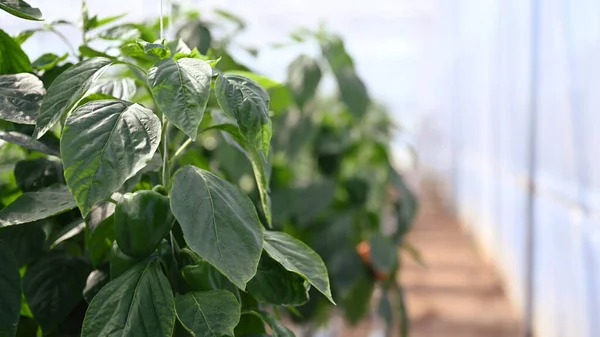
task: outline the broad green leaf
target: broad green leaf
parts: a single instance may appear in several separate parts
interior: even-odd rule
[[[270,337],[266,333],[266,329],[265,324],[261,318],[254,315],[243,314],[240,319],[239,323],[236,327],[234,331],[236,336],[251,337],[263,337],[261,336]]]
[[[63,160],[66,181],[84,217],[88,214],[94,204],[107,198],[125,182],[143,168],[152,158],[159,145],[161,132],[160,121],[152,111],[137,104],[118,100],[99,100],[90,102],[78,108],[69,115],[65,123],[61,140],[61,153]]]
[[[362,320],[368,314],[372,295],[374,288],[374,280],[369,274],[365,274],[355,282],[345,295],[342,300],[343,305],[342,306],[346,319],[352,324],[356,324]]]
[[[38,336],[37,334],[39,330],[39,326],[35,320],[30,316],[20,315],[22,316],[19,321],[17,332],[15,337],[29,337]],[[25,305],[26,303],[22,304]]]
[[[314,220],[317,215],[329,208],[333,200],[336,186],[334,181],[330,180],[322,180],[314,183],[296,191],[296,200],[298,200],[295,204],[295,214],[299,225],[303,226],[307,226],[310,222]]]
[[[178,318],[187,330],[197,337],[211,337],[234,336],[234,329],[240,319],[240,305],[235,297],[231,292],[223,290],[214,290],[203,292],[193,292],[175,297],[175,304]]]
[[[153,43],[141,40],[137,42],[143,49],[146,54],[153,56],[159,59],[165,59],[170,57],[171,55],[169,48],[162,43],[164,41],[160,41]]]
[[[386,322],[386,330],[391,336],[391,329],[393,325],[393,309],[388,294],[384,291],[381,296],[378,306],[378,313],[382,319]]]
[[[9,226],[27,223],[47,218],[51,216],[59,214],[72,209],[77,206],[72,196],[67,187],[63,185],[54,186],[35,192],[24,193],[13,202],[0,211],[0,226]]]
[[[193,48],[197,48],[201,54],[206,55],[208,51],[211,44],[212,40],[211,34],[209,30],[202,22],[198,21],[191,21],[183,26],[179,31],[177,35],[189,46]]]
[[[22,124],[34,124],[40,108],[40,103],[45,92],[43,84],[37,77],[31,74],[21,73],[22,74],[4,75],[0,75],[0,119]]]
[[[242,311],[242,315],[239,323],[236,327],[234,331],[236,336],[244,336],[251,335],[257,333],[266,333],[266,326],[261,317],[257,316],[253,314],[249,313],[249,310],[258,311],[259,309],[259,304],[256,299],[252,297],[249,293],[245,292],[241,292],[240,295],[241,299],[240,300]]]
[[[23,279],[23,288],[30,308],[35,318],[45,332],[60,324],[79,303],[83,299],[82,294],[88,276],[91,271],[90,267],[83,258],[62,254],[52,254],[40,260],[28,267]]]
[[[168,119],[173,124],[193,140],[196,139],[198,128],[201,122],[209,99],[212,70],[208,63],[201,60],[189,58],[184,58],[179,60],[167,59],[158,62],[148,71],[148,82],[160,110]]]
[[[276,305],[291,306],[297,306],[305,304],[308,300],[308,287],[304,278],[297,274],[286,270],[282,265],[275,261],[267,255],[263,254],[260,261],[256,275],[247,285],[247,290],[253,297],[262,302]]]
[[[86,285],[83,291],[83,296],[87,303],[89,304],[95,296],[110,280],[110,275],[108,271],[104,270],[93,270],[89,275],[86,281]]]
[[[119,99],[111,95],[99,93],[93,93],[88,95],[84,97],[79,101],[77,103],[73,108],[75,110],[81,106],[93,101],[104,100],[112,100]]]
[[[294,103],[294,99],[287,85],[249,71],[241,70],[230,70],[226,73],[235,74],[247,77],[255,81],[266,90],[270,98],[270,108],[274,113],[276,115],[285,111]]]
[[[57,123],[64,114],[70,111],[73,106],[80,100],[90,87],[104,72],[114,61],[107,58],[90,58],[69,68],[56,77],[48,89],[47,93],[42,102],[39,115],[36,122],[36,127],[33,138],[38,139]]]
[[[7,33],[0,29],[0,75],[24,73],[28,73],[32,71],[31,63],[28,57],[17,42],[10,37]]]
[[[14,174],[16,182],[20,189],[24,192],[34,192],[51,186],[55,184],[64,184],[63,170],[60,162],[43,157],[20,161],[15,164]]]
[[[44,72],[40,77],[40,78],[44,84],[44,88],[49,88],[54,82],[58,77],[60,75],[68,69],[73,66],[73,63],[69,62],[67,62],[61,65],[58,65],[51,69]]]
[[[225,114],[235,119],[242,135],[252,146],[260,151],[265,157],[268,155],[272,133],[271,122],[269,115],[269,103],[270,99],[268,93],[256,82],[248,78],[234,74],[227,74],[218,76],[215,86],[215,91],[218,103]]]
[[[120,48],[123,55],[131,58],[142,64],[146,65],[147,64],[151,64],[157,60],[156,56],[147,54],[144,50],[139,44],[135,43],[129,43],[124,45]]]
[[[37,259],[44,254],[46,235],[42,226],[43,224],[38,222],[34,222],[16,226],[0,227],[0,240],[4,241],[3,245],[11,250],[18,262],[19,267],[29,264]]]
[[[101,266],[108,258],[115,238],[114,229],[114,218],[111,214],[97,225],[92,231],[88,238],[87,237],[86,245],[92,264],[96,268]]]
[[[79,51],[82,56],[89,58],[101,57],[104,58],[114,59],[115,58],[111,56],[104,52],[97,50],[86,45],[83,45],[78,48]]]
[[[174,215],[181,226],[185,240],[191,249],[230,279],[237,287],[244,290],[248,281],[255,275],[262,250],[263,232],[256,211],[251,201],[240,189],[210,172],[191,166],[185,166],[175,174],[171,191],[171,208]]]
[[[398,264],[398,248],[395,243],[395,242],[379,233],[375,233],[369,240],[371,261],[373,266],[376,271],[385,275],[388,275],[394,271]]]
[[[251,310],[246,313],[254,315],[260,318],[265,322],[271,327],[273,337],[295,337],[295,334],[289,329],[283,325],[284,324],[271,314],[265,311],[259,310],[260,311]]]
[[[170,41],[167,45],[173,58],[177,60],[178,59],[182,57],[177,58],[176,56],[177,54],[181,55],[185,54],[189,55],[193,52],[192,51],[188,45],[181,39],[178,39],[174,41]]]
[[[158,258],[154,258],[149,261],[142,261],[119,277],[111,281],[96,294],[89,305],[83,324],[81,337],[106,337],[110,336],[133,337],[171,337],[173,332],[176,317],[173,296],[170,284],[163,272]]]
[[[365,115],[368,107],[370,103],[370,99],[368,93],[364,84],[355,72],[353,61],[346,51],[342,40],[336,36],[330,36],[321,43],[322,52],[329,64],[335,76],[337,81],[341,99],[352,113],[356,117],[360,118]]]
[[[59,228],[57,228],[49,233],[47,241],[50,243],[50,248],[54,249],[61,246],[66,241],[75,237],[84,232],[86,225],[84,219],[77,219],[72,221],[66,225]]]
[[[225,132],[232,137],[236,144],[239,145],[239,149],[247,156],[251,163],[253,172],[256,180],[263,209],[266,219],[270,226],[272,218],[271,211],[271,200],[269,194],[270,190],[269,186],[270,176],[270,165],[263,155],[263,154],[258,151],[247,143],[241,134],[239,129],[236,125],[230,124],[216,124],[208,129],[217,129]]]
[[[287,79],[289,87],[295,100],[299,107],[303,107],[305,103],[311,100],[314,96],[317,90],[322,74],[319,64],[317,61],[310,57],[305,55],[302,55],[297,58],[289,65]]]
[[[400,337],[408,337],[410,328],[410,320],[406,306],[404,292],[404,290],[400,284],[396,284],[396,290],[398,302],[399,307],[398,310],[400,314]]]
[[[25,134],[13,131],[0,131],[0,139],[26,148],[32,150],[40,152],[45,154],[54,156],[59,157],[60,153],[58,148],[53,148],[46,144],[36,140],[32,140],[30,136]]]
[[[100,19],[96,16],[89,18],[87,16],[84,16],[84,29],[89,31],[103,26],[113,22],[126,16],[126,13],[125,13],[117,15],[108,17]]]
[[[18,33],[18,35],[14,36],[13,35],[13,39],[17,44],[21,45],[25,42],[37,32],[40,30],[36,29],[28,29],[30,30],[25,30]]]
[[[100,33],[99,37],[103,39],[110,40],[130,41],[135,40],[141,37],[142,33],[141,33],[139,25],[134,24],[130,23],[119,25],[109,28],[101,33]]]
[[[302,276],[328,299],[335,304],[332,297],[327,269],[320,256],[305,244],[298,240],[283,232],[264,231],[264,249],[273,259],[277,261],[286,269],[292,272],[298,273]]]
[[[86,94],[98,94],[109,95],[115,98],[123,100],[131,100],[135,94],[137,89],[136,83],[133,79],[129,78],[102,78],[95,82],[90,88]]]
[[[0,240],[0,273],[0,336],[10,337],[14,336],[18,325],[21,307],[21,277],[20,277],[18,261],[9,249],[4,241]]]
[[[389,171],[390,182],[397,193],[397,200],[395,201],[393,206],[396,212],[395,216],[397,221],[397,227],[395,237],[397,243],[399,244],[403,243],[405,235],[409,232],[413,225],[415,216],[416,216],[418,209],[418,203],[417,199],[407,186],[402,176],[394,169],[390,166]]]
[[[270,97],[270,108],[274,115],[278,115],[284,113],[282,112],[288,111],[290,107],[294,104],[294,99],[288,86],[286,84],[281,86],[275,87],[268,90]]]
[[[0,0],[0,9],[1,9],[13,15],[23,19],[38,21],[42,21],[43,20],[41,11],[37,8],[32,7],[26,2],[22,0]]]
[[[340,92],[340,96],[342,100],[354,116],[360,118],[366,114],[370,103],[370,99],[367,92],[366,86],[353,69],[345,69],[337,74],[336,76]]]
[[[61,56],[51,53],[46,53],[42,55],[32,63],[33,68],[37,70],[48,70],[53,68],[60,62],[64,60],[68,57],[68,53]]]

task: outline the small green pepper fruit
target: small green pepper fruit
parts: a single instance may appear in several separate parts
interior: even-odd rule
[[[115,227],[115,237],[118,244],[123,253],[133,257],[146,257],[152,253],[165,235],[169,232],[174,221],[170,208],[169,198],[154,191],[150,190],[144,190],[125,194],[116,206],[114,215]]]
[[[184,266],[181,270],[181,275],[184,281],[190,291],[207,291],[217,289],[227,290],[233,293],[238,298],[239,294],[235,285],[234,285],[215,268],[205,261],[198,261],[197,264]]]
[[[116,243],[114,243],[112,248],[109,259],[110,268],[110,278],[114,279],[121,275],[138,262],[141,260],[133,258],[125,254],[121,251]]]

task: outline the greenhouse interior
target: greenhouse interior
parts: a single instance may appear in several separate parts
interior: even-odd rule
[[[303,0],[0,0],[0,337],[560,337],[600,337],[600,206],[600,8],[598,0]]]

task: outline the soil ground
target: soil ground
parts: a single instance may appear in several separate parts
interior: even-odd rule
[[[433,185],[429,184],[422,187],[420,195],[421,205],[416,224],[408,239],[421,253],[427,267],[423,267],[409,259],[403,258],[404,263],[400,276],[405,287],[407,305],[411,321],[410,337],[520,337],[518,321],[503,291],[500,279],[491,267],[485,264],[474,248],[471,238],[463,231],[458,222],[445,208]],[[365,337],[372,336],[371,322],[365,322],[353,328],[347,328],[337,336],[352,337]]]

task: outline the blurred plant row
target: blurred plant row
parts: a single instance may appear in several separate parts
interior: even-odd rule
[[[244,20],[226,11],[213,11],[210,16],[175,8],[172,18],[145,22],[130,22],[122,15],[105,18],[90,15],[84,4],[81,22],[59,21],[40,24],[40,28],[24,31],[12,37],[0,29],[0,75],[31,73],[39,78],[46,89],[63,73],[77,62],[97,57],[124,60],[147,70],[168,51],[163,45],[176,50],[183,44],[190,48],[187,56],[208,62],[218,74],[236,74],[252,79],[266,90],[270,99],[272,137],[267,158],[256,158],[257,152],[249,151],[232,132],[214,126],[232,123],[215,96],[209,96],[205,116],[200,125],[204,135],[194,140],[172,124],[166,124],[166,151],[171,154],[168,170],[174,172],[187,165],[210,171],[241,188],[251,199],[262,222],[305,243],[321,256],[328,270],[335,306],[312,286],[308,292],[288,290],[298,285],[298,280],[283,280],[289,284],[270,284],[271,288],[261,288],[248,283],[247,292],[234,290],[243,310],[265,310],[286,321],[315,329],[326,324],[336,313],[342,313],[349,323],[355,324],[369,317],[374,290],[380,289],[376,312],[386,322],[388,336],[397,328],[402,336],[408,336],[408,322],[402,287],[397,276],[401,267],[400,250],[419,260],[418,254],[406,240],[417,210],[417,200],[392,164],[390,146],[395,126],[387,111],[372,100],[340,37],[324,29],[299,29],[291,34],[289,44],[317,45],[320,55],[299,55],[287,66],[287,80],[281,83],[257,74],[250,66],[241,63],[231,51],[243,49],[250,55],[261,52],[240,44],[238,34],[245,29]],[[83,223],[78,209],[18,226],[7,226],[0,210],[0,240],[16,257],[22,273],[24,288],[17,336],[34,336],[40,333],[53,336],[79,335],[85,313],[92,298],[111,278],[113,270],[115,231],[112,219],[114,210],[109,202],[93,209]],[[4,97],[0,80],[0,136],[0,201],[5,208],[26,193],[65,183],[65,174],[59,156],[60,130],[55,129],[32,141],[35,125],[3,117],[4,106],[15,103]],[[147,89],[146,75],[135,67],[120,66],[105,73],[86,93],[77,106],[100,99],[118,99],[135,101],[145,106],[155,106],[153,93]],[[20,46],[35,34],[56,34],[69,46],[70,52],[62,56],[49,52],[32,61]],[[161,160],[158,156],[119,189],[121,193],[149,190],[162,183]],[[82,267],[75,263],[58,274],[54,271],[28,277],[31,269],[41,270],[40,263],[51,251],[66,252],[72,256],[84,257],[87,265]],[[210,274],[208,288],[231,290],[217,270],[183,267],[173,279],[193,282]],[[264,322],[256,315],[242,315],[234,336],[257,336],[268,333]],[[80,47],[65,38],[61,31],[64,26],[78,26],[83,36]],[[178,40],[166,45],[160,36],[161,27],[167,27],[172,19]],[[29,19],[40,19],[35,10],[20,0],[19,16]],[[276,268],[262,258],[258,268],[266,283],[275,282],[264,275]],[[327,78],[334,79],[336,94],[324,94],[318,87]],[[287,336],[290,332],[264,318],[273,336]],[[183,248],[186,242],[174,226],[174,236]],[[0,9],[11,9],[10,1],[0,0]],[[175,329],[175,335],[187,335],[185,329]],[[158,251],[174,247],[160,244]],[[303,278],[299,277],[301,287],[308,287]],[[0,337],[4,333],[0,317]]]

